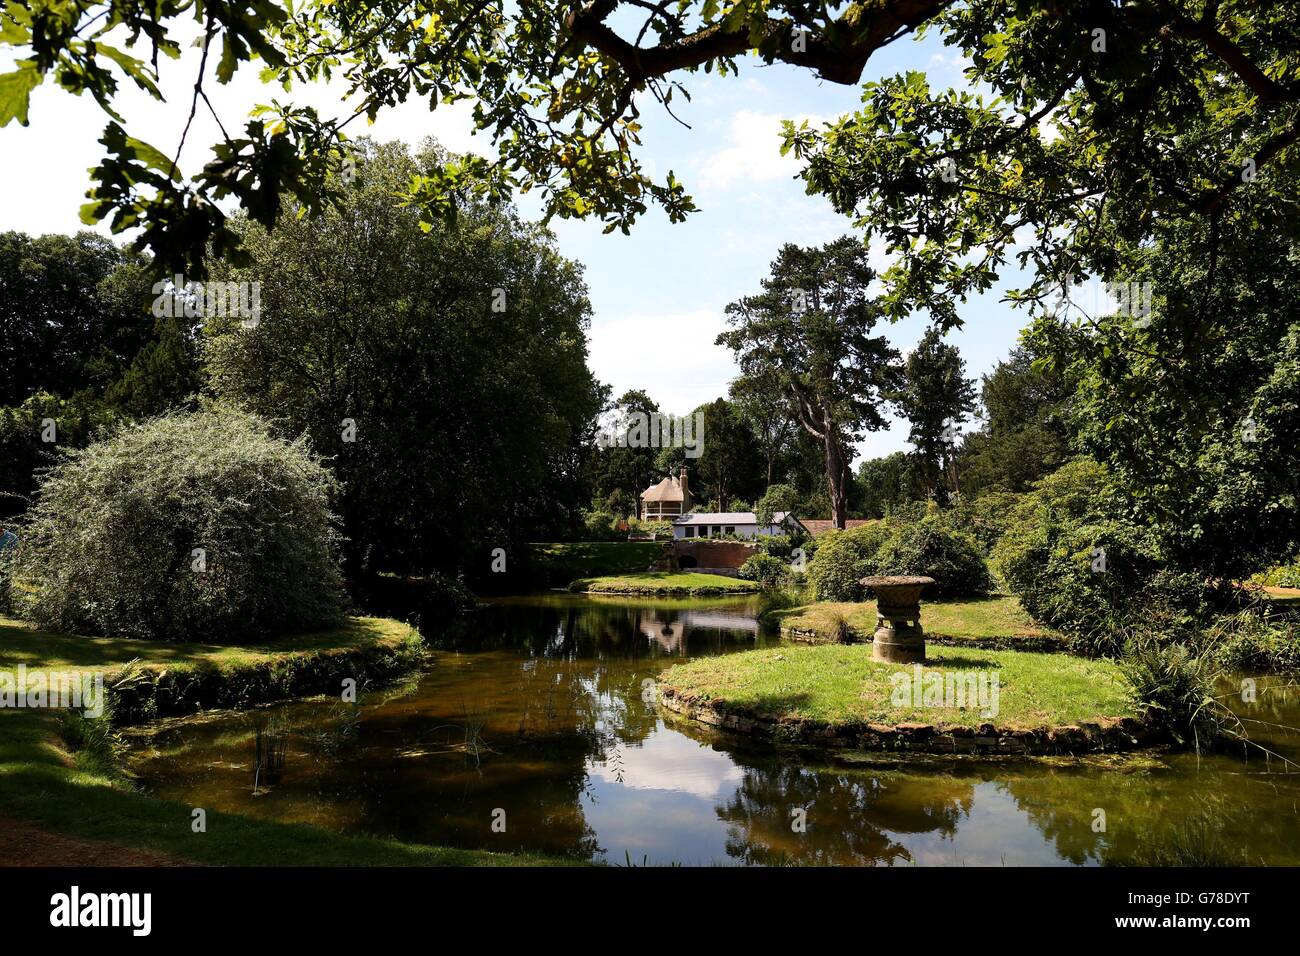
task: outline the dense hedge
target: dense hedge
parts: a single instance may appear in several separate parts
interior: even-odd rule
[[[358,690],[392,681],[416,669],[428,654],[418,633],[412,629],[401,642],[391,645],[376,643],[365,646],[288,653],[264,660],[226,665],[208,663],[176,666],[130,665],[112,675],[110,711],[114,724],[127,725],[161,717],[185,715],[211,709],[246,709],[271,702],[320,694],[339,696],[344,680],[355,680]]]
[[[739,570],[738,574],[743,579],[756,582],[765,588],[775,588],[786,584],[794,577],[788,563],[780,558],[770,554],[759,552],[748,558]]]
[[[1078,650],[1090,653],[1118,654],[1128,633],[1135,629],[1163,629],[1170,635],[1203,625],[1208,620],[1207,587],[1202,577],[1168,569],[1155,534],[1119,516],[1120,509],[1108,498],[1105,472],[1097,463],[1084,459],[1071,462],[1039,483],[1013,510],[1008,530],[993,549],[993,568],[1032,616],[1071,635]]]
[[[247,413],[218,408],[191,414],[171,414],[141,425],[122,428],[109,438],[70,454],[46,475],[14,558],[13,603],[16,612],[48,629],[159,639],[220,641],[280,631],[332,626],[342,618],[344,596],[335,556],[336,534],[327,500],[333,484],[327,471],[302,443],[289,443],[273,436],[266,422]]]
[[[927,589],[926,597],[972,596],[987,593],[995,586],[978,543],[970,534],[953,529],[942,514],[929,514],[916,520],[898,517],[844,531],[831,531],[819,539],[819,546],[808,569],[808,579],[818,600],[863,601],[871,595],[859,582],[864,576],[890,574],[928,575],[935,578],[936,584]]]
[[[939,515],[931,515],[917,522],[894,526],[890,535],[876,552],[873,563],[873,574],[926,575],[934,578],[936,583],[926,588],[926,598],[964,597],[985,594],[994,589],[994,582],[984,559],[981,546],[972,535],[948,527]]]

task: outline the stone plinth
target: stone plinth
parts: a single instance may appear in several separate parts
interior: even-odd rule
[[[924,576],[872,576],[861,579],[861,584],[872,589],[877,595],[877,626],[873,642],[873,660],[895,663],[916,663],[925,661],[924,635],[920,620],[920,595],[925,587],[936,582],[933,578]]]

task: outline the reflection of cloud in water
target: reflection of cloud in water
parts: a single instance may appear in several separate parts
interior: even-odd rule
[[[691,794],[708,800],[717,796],[726,784],[740,780],[744,771],[725,755],[682,735],[662,730],[649,736],[640,747],[621,747],[621,775],[608,763],[589,763],[588,772],[594,778],[617,784],[620,775],[622,785],[628,788],[660,790]]]
[[[651,789],[630,789],[605,780],[593,779],[590,790],[591,802],[584,806],[584,817],[595,833],[605,860],[622,865],[628,855],[639,866],[645,857],[651,865],[701,865],[730,862],[726,847],[725,832],[717,826],[711,799],[681,792]]]
[[[909,834],[902,840],[916,866],[996,866],[1003,862],[1009,866],[1036,866],[1069,865],[1069,861],[1060,858],[1051,840],[1030,823],[1029,815],[1011,800],[997,781],[975,783],[962,825],[952,830]]]

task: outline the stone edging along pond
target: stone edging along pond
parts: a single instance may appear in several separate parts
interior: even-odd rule
[[[1166,742],[1162,734],[1133,718],[1101,718],[1072,725],[1036,729],[1000,728],[988,723],[975,727],[905,723],[894,725],[859,722],[835,724],[804,718],[766,716],[744,706],[683,694],[676,687],[660,685],[657,698],[661,707],[679,716],[723,730],[784,743],[835,749],[880,750],[940,754],[1020,755],[1070,755],[1137,750]]]
[[[418,667],[426,654],[417,634],[398,641],[380,640],[356,646],[282,652],[265,659],[221,665],[207,662],[181,665],[147,664],[115,669],[106,674],[105,687],[109,697],[112,723],[124,726],[162,717],[181,716],[214,709],[245,709],[263,704],[322,694],[341,694],[343,679],[354,679],[359,691],[369,684],[380,684],[400,678]]]

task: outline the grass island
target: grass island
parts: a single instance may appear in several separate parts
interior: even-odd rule
[[[869,645],[824,644],[774,647],[718,657],[701,658],[669,668],[661,674],[660,701],[665,710],[721,728],[787,742],[867,749],[898,749],[941,752],[1062,753],[1132,749],[1154,739],[1140,723],[1131,693],[1113,662],[1037,653],[984,649],[932,648],[924,666],[873,662]]]

